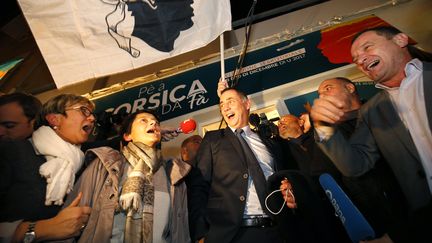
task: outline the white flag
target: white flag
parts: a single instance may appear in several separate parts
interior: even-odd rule
[[[38,45],[58,88],[89,79],[130,70],[196,49],[206,45],[215,39],[223,32],[231,29],[231,17],[229,0],[18,0]]]

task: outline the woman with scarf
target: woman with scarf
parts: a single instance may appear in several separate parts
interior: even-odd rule
[[[79,234],[82,226],[86,224],[91,209],[87,207],[77,207],[80,197],[79,195],[70,206],[60,211],[65,196],[72,190],[75,180],[76,173],[80,170],[84,160],[84,155],[80,149],[80,145],[88,139],[89,135],[93,129],[95,118],[93,114],[94,104],[86,98],[71,94],[62,94],[51,99],[44,104],[36,128],[29,140],[0,143],[0,241],[27,242],[64,239]]]
[[[158,146],[161,140],[161,132],[159,120],[152,110],[141,110],[126,117],[123,122],[121,130],[122,142],[121,152],[108,147],[95,148],[87,151],[85,162],[87,166],[74,188],[66,203],[67,206],[78,193],[82,191],[82,198],[80,204],[92,207],[92,211],[89,220],[80,237],[78,242],[174,242],[179,243],[190,242],[188,222],[186,186],[184,182],[184,178],[192,167],[188,164],[177,160],[164,161]]]

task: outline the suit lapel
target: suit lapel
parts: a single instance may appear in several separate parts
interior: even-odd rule
[[[226,127],[226,128],[224,131],[225,136],[229,141],[232,145],[237,154],[241,159],[241,161],[245,167],[247,167],[246,158],[240,143],[238,140],[238,139],[229,127]]]
[[[407,149],[413,156],[419,160],[419,156],[416,149],[413,141],[409,132],[403,123],[396,111],[391,101],[388,93],[383,91],[381,95],[383,96],[377,106],[380,112],[383,116],[386,121],[386,123],[389,127],[396,135],[402,142]]]

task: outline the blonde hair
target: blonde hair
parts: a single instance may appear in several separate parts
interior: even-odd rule
[[[42,109],[38,117],[37,123],[37,127],[44,125],[49,125],[48,121],[45,118],[46,115],[51,114],[61,114],[66,115],[66,108],[76,104],[81,104],[88,105],[91,109],[95,109],[95,104],[88,99],[82,96],[71,94],[61,94],[49,100],[43,104]]]

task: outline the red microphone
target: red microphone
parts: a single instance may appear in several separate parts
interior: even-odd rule
[[[196,124],[195,120],[191,119],[187,119],[187,120],[182,121],[177,129],[169,128],[161,128],[161,134],[162,136],[161,141],[166,142],[171,140],[178,136],[180,132],[181,133],[188,134],[193,132],[196,128]]]
[[[194,132],[196,128],[196,124],[195,120],[191,119],[187,119],[187,120],[182,121],[179,126],[179,127],[176,131],[177,133],[181,133],[188,134]]]

